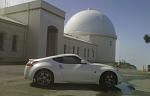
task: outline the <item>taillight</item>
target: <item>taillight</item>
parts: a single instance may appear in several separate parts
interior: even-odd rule
[[[30,67],[34,66],[30,63],[27,63],[26,66]]]
[[[28,60],[30,61],[25,65],[31,67],[36,63],[39,61]]]

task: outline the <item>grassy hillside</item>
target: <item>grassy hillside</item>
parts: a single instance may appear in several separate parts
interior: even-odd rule
[[[125,69],[137,69],[136,66],[133,65],[129,63],[123,62],[116,62],[114,65],[114,67],[117,67]]]

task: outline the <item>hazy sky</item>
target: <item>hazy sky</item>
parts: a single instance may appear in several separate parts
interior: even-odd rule
[[[85,9],[92,8],[90,9],[95,9],[101,12],[107,16],[112,22],[114,24],[118,39],[117,40],[116,59],[117,62],[120,59],[124,59],[125,61],[135,65],[139,68],[142,68],[143,65],[147,65],[150,64],[150,44],[146,44],[143,39],[144,34],[148,33],[149,35],[150,33],[150,0],[46,0],[55,6],[65,11],[66,13],[66,18],[65,22],[73,15],[78,12]],[[20,0],[10,0],[14,2],[15,1],[22,1]],[[28,1],[26,0],[21,0],[24,1]],[[30,1],[32,0],[27,0]]]

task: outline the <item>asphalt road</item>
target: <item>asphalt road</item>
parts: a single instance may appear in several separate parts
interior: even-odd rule
[[[22,65],[0,65],[0,96],[150,96],[150,73],[143,72],[132,70],[127,69],[121,70],[121,72],[123,76],[124,82],[116,87],[111,89],[103,89],[97,88],[99,87],[95,85],[91,85],[73,84],[56,84],[50,87],[46,88],[40,88],[32,84],[31,81],[25,80],[24,81],[23,74],[24,66]]]

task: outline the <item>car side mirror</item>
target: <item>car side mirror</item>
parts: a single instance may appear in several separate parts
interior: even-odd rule
[[[81,64],[86,64],[88,63],[84,60],[81,60]]]

